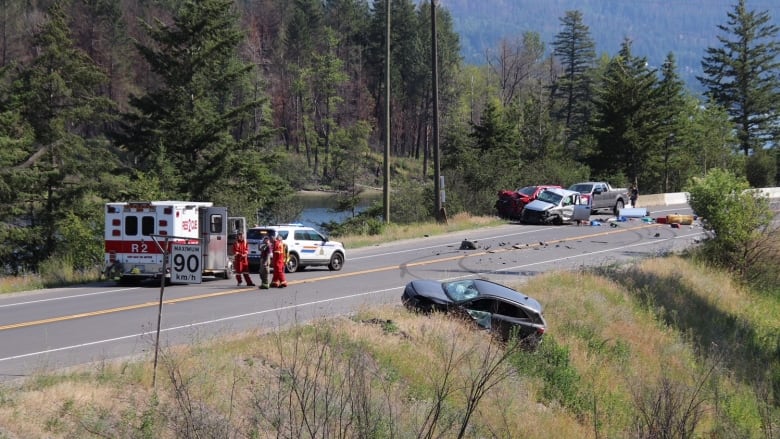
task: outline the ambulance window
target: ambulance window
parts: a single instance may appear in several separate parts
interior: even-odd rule
[[[222,221],[223,217],[218,214],[216,214],[211,216],[210,223],[210,233],[222,233],[223,229]]]
[[[130,236],[134,236],[138,234],[138,218],[134,216],[126,216],[124,224],[124,234]]]
[[[155,233],[155,221],[154,223],[155,218],[151,216],[143,216],[142,219],[142,235],[147,236],[151,235]]]

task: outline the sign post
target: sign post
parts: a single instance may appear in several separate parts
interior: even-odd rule
[[[192,240],[199,241],[199,239],[187,237],[179,237],[163,235],[152,235],[152,238],[163,256],[159,302],[155,344],[155,350],[153,370],[153,387],[156,387],[156,372],[158,360],[160,331],[164,292],[167,278],[169,258],[171,261],[170,283],[202,283],[202,277],[200,243],[191,244]],[[173,240],[181,240],[187,243],[169,243]],[[163,246],[158,242],[157,238],[164,238]]]

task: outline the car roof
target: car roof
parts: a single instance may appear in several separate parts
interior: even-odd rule
[[[303,224],[292,223],[294,224],[281,224],[273,225],[255,226],[248,229],[249,230],[278,230],[286,229],[309,230],[315,230],[314,228],[302,225]]]
[[[574,191],[572,191],[567,189],[557,188],[547,188],[546,191],[550,191],[565,197],[565,196],[577,194],[578,195],[581,193]]]
[[[481,296],[492,296],[515,302],[528,307],[540,313],[542,312],[542,306],[538,301],[523,293],[501,284],[482,279],[474,279],[474,283],[479,291]]]

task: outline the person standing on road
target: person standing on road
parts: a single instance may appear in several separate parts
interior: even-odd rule
[[[637,185],[633,184],[630,189],[629,192],[629,197],[631,204],[632,207],[635,208],[637,207],[638,191]]]
[[[255,286],[250,276],[248,258],[248,245],[244,238],[243,233],[238,233],[232,248],[234,255],[234,270],[237,283],[237,287],[242,285],[242,276],[248,286]]]
[[[273,287],[283,288],[287,286],[285,274],[285,268],[287,256],[287,250],[286,245],[283,241],[281,235],[277,235],[273,247],[273,277],[271,285]]]
[[[262,242],[259,246],[260,260],[259,274],[261,282],[259,288],[262,289],[268,289],[269,287],[270,262],[273,244],[269,236],[265,235]]]

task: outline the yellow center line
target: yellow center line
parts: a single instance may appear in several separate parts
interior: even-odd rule
[[[657,226],[657,224],[650,224],[630,229],[618,229],[582,236],[553,240],[543,243],[535,243],[520,247],[509,246],[493,250],[487,250],[462,254],[405,264],[381,267],[355,272],[334,274],[315,278],[287,282],[289,285],[306,284],[326,280],[367,274],[399,269],[399,267],[415,267],[473,257],[516,250],[521,250],[545,245],[561,243],[574,240],[580,240],[651,227]],[[5,325],[0,326],[0,331],[66,321],[115,313],[119,312],[159,306],[159,301],[137,304],[57,317]],[[164,305],[211,298],[253,291],[256,289],[242,288],[190,296],[174,299],[163,300]]]

